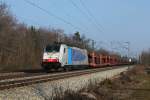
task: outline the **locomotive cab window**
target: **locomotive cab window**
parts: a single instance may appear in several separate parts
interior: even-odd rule
[[[64,47],[64,52],[65,54],[66,50]]]
[[[60,46],[58,45],[50,45],[46,46],[46,47],[45,51],[48,52],[59,52],[60,48]]]

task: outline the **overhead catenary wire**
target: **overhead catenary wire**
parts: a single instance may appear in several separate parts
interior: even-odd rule
[[[77,24],[79,25],[85,29],[86,29],[87,32],[90,32],[89,28],[85,25],[84,24],[82,21],[76,20],[78,21],[74,21],[78,23],[75,24],[79,23]],[[72,15],[64,11],[62,11],[63,7],[61,10],[66,17],[71,18],[71,20],[74,20],[75,18],[71,16]],[[56,4],[54,4],[54,1],[51,1],[53,4],[54,5],[56,6]],[[46,0],[48,1],[50,0]]]
[[[79,0],[81,4],[89,15],[89,17],[90,15],[92,19],[93,17],[94,22],[100,27],[102,28],[100,29],[104,29],[102,25],[98,23],[97,19],[96,19],[89,9],[87,7],[83,1],[81,0]]]
[[[73,0],[68,0],[72,5],[80,11],[80,13],[84,15],[85,17],[85,19],[86,17],[88,21],[89,20],[93,25],[94,23],[94,25],[99,32],[102,32],[101,27],[100,29],[96,23],[95,23],[91,17],[89,17],[89,15],[82,10]]]
[[[64,23],[69,25],[75,29],[80,30],[82,30],[83,32],[87,32],[85,31],[79,27],[78,27],[74,25],[70,22],[58,16],[47,10],[32,2],[28,0],[24,0],[25,2],[37,8],[51,16],[57,19],[58,20],[63,22]]]

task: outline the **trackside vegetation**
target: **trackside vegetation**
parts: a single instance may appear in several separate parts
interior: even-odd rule
[[[148,50],[143,51],[140,57],[140,61],[143,65],[148,66],[150,66],[150,49]]]
[[[57,29],[50,27],[48,28],[29,26],[23,23],[18,22],[17,20],[10,11],[9,7],[5,4],[1,2],[0,3],[0,71],[9,71],[27,69],[31,69],[40,68],[41,61],[43,50],[44,47],[48,44],[56,42],[63,43],[68,44],[66,45],[74,46],[82,48],[86,48],[89,51],[93,50],[91,40],[84,35],[80,35],[80,34],[78,31],[73,33],[74,34],[66,34],[63,29]],[[98,50],[98,52],[102,52],[106,54],[108,54],[109,53],[105,50]]]
[[[150,98],[150,94],[149,96],[150,90],[150,75],[145,71],[145,67],[140,65],[125,73],[121,73],[120,76],[114,79],[106,79],[100,83],[95,81],[96,82],[89,81],[89,85],[88,83],[87,87],[83,88],[80,90],[76,92],[68,89],[65,93],[62,92],[55,92],[55,97],[49,99],[58,100],[149,100]],[[61,89],[57,89],[59,90],[61,91]]]

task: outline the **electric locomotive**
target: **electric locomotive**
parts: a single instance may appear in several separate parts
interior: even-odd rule
[[[67,69],[79,68],[86,67],[89,65],[88,62],[88,54],[86,49],[81,49],[76,47],[72,47],[65,44],[54,44],[50,45],[47,45],[44,50],[42,62],[42,66],[45,70],[56,69],[56,70],[60,68]]]

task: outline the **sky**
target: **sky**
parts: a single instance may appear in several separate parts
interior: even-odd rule
[[[10,10],[12,13],[18,20],[20,22],[26,23],[28,25],[33,25],[37,27],[45,27],[49,28],[50,27],[58,29],[63,29],[66,34],[72,34],[79,30],[80,34],[92,39],[98,43],[100,44],[96,46],[107,48],[113,51],[124,52],[128,51],[127,50],[123,49],[120,49],[118,43],[121,43],[122,45],[126,45],[125,42],[130,42],[130,54],[135,55],[143,50],[150,48],[150,0],[28,0],[40,6],[43,9],[47,11],[45,12],[38,8],[28,3],[23,0],[0,0],[0,1],[4,2],[8,5]]]

